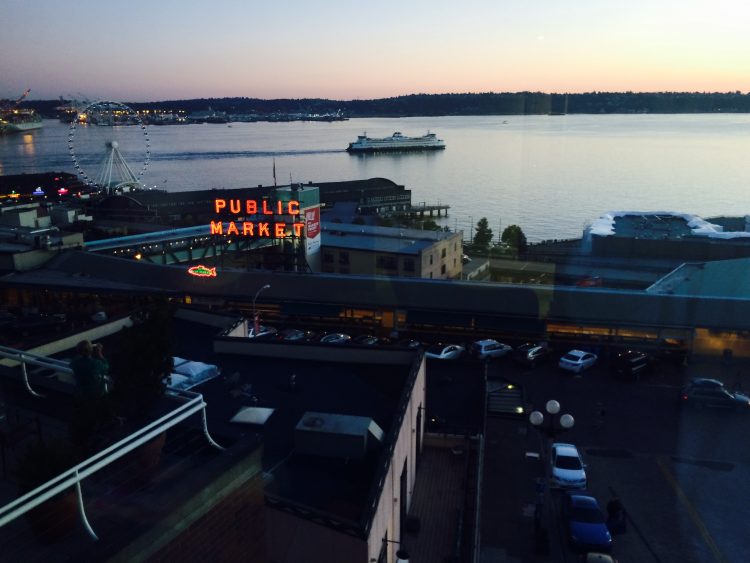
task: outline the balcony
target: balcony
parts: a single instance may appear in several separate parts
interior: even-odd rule
[[[191,525],[240,491],[257,506],[262,506],[262,485],[260,479],[261,450],[257,437],[251,436],[217,444],[208,433],[205,415],[206,404],[201,394],[188,391],[169,391],[154,411],[152,419],[136,428],[126,424],[107,435],[111,438],[95,453],[21,496],[18,492],[24,476],[17,471],[29,448],[40,443],[70,450],[68,422],[73,404],[72,385],[66,381],[71,371],[66,362],[2,347],[0,356],[20,364],[0,367],[1,396],[3,409],[0,442],[3,472],[0,476],[0,550],[8,561],[79,561],[115,558],[143,560],[185,543],[174,540]],[[31,516],[61,497],[68,498],[39,524],[33,525]],[[254,509],[252,518],[260,518],[262,511]],[[246,488],[245,484],[253,479],[257,486]],[[228,456],[223,445],[232,451]]]

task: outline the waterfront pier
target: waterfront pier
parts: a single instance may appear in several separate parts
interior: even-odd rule
[[[430,218],[436,213],[437,217],[442,217],[444,211],[444,216],[447,217],[450,206],[446,204],[431,204],[424,202],[419,202],[421,203],[411,205],[402,212],[398,214],[406,215],[410,217],[418,217],[423,218],[427,213]]]

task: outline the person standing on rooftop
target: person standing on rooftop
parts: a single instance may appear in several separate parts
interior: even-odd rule
[[[73,409],[69,427],[70,437],[81,459],[86,458],[100,447],[106,429],[118,420],[111,403],[107,387],[107,373],[110,365],[104,356],[101,344],[92,345],[87,339],[77,344],[78,355],[70,363],[76,385],[75,389]]]
[[[107,394],[107,373],[109,369],[109,364],[103,354],[103,348],[101,344],[93,344],[87,340],[78,342],[77,349],[78,355],[71,362],[70,366],[72,370],[76,385],[76,395],[80,397],[97,398]]]

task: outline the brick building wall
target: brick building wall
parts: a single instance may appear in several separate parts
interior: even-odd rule
[[[150,528],[148,532],[126,546],[108,561],[115,562],[143,561],[153,563],[170,563],[176,561],[187,563],[230,562],[267,563],[265,542],[264,485],[261,470],[262,448],[258,447],[229,467],[225,467],[213,480],[196,485],[196,478],[200,481],[201,468],[195,468],[188,482],[175,484],[176,492],[176,497],[181,504],[170,511],[168,516]],[[229,458],[222,458],[220,462],[226,463]]]
[[[260,475],[256,475],[214,506],[210,511],[191,524],[177,537],[157,553],[146,560],[151,563],[170,563],[175,561],[203,563],[226,562],[266,563],[263,483]]]

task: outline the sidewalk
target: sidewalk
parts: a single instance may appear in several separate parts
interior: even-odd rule
[[[481,563],[527,562],[536,561],[555,561],[554,530],[548,530],[554,519],[549,507],[549,494],[537,492],[537,479],[544,481],[544,463],[542,455],[542,440],[537,432],[529,428],[526,419],[489,418],[487,423],[481,517]],[[535,512],[537,513],[538,525],[547,530],[548,542],[539,543],[535,534]],[[541,513],[536,504],[544,499]]]

